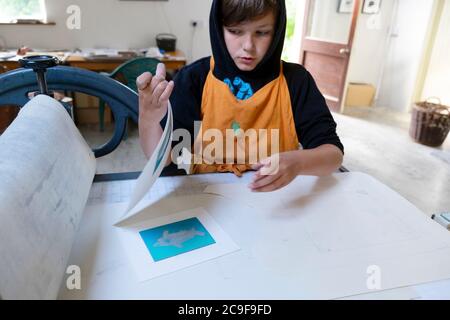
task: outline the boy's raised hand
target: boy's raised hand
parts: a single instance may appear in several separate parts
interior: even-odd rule
[[[136,82],[139,94],[139,115],[141,119],[158,123],[163,119],[167,112],[169,99],[174,87],[174,81],[169,82],[165,80],[166,74],[165,64],[159,63],[154,77],[150,72],[146,72],[140,75],[136,80]]]

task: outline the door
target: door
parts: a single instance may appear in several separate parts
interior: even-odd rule
[[[326,99],[328,105],[331,110],[336,112],[340,112],[342,102],[353,39],[360,6],[360,0],[306,0],[306,5],[300,61],[303,65],[313,76],[320,90]]]

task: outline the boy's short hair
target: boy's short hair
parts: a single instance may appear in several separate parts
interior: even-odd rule
[[[222,0],[221,8],[222,18],[222,22],[224,26],[230,26],[238,24],[242,22],[247,21],[253,20],[266,14],[273,11],[276,18],[278,14],[278,9],[277,0]]]

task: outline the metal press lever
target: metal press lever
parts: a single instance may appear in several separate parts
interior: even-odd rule
[[[48,92],[47,82],[45,76],[47,69],[58,65],[60,61],[56,57],[45,55],[38,56],[32,56],[23,58],[19,60],[20,65],[24,68],[31,69],[36,73],[38,85],[40,90],[40,94],[48,95],[53,97],[52,93]]]
[[[24,58],[19,60],[20,65],[24,68],[28,69],[32,69],[36,74],[38,85],[40,90],[38,94],[43,94],[54,98],[53,92],[49,92],[46,79],[45,74],[48,68],[55,67],[60,63],[59,59],[53,56],[43,55],[37,55]],[[69,104],[60,101],[60,102],[70,115],[72,119],[74,118],[73,107]]]

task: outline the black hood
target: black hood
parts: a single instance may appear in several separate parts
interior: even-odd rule
[[[279,8],[274,37],[271,46],[263,59],[253,71],[241,71],[236,65],[229,54],[224,40],[222,19],[221,16],[221,4],[222,0],[214,0],[212,6],[210,16],[210,36],[213,56],[215,61],[215,67],[213,72],[216,77],[222,81],[226,78],[233,78],[237,76],[241,77],[244,81],[249,82],[256,91],[266,84],[279,76],[280,70],[280,62],[284,43],[286,28],[286,13],[285,0],[277,0]]]

